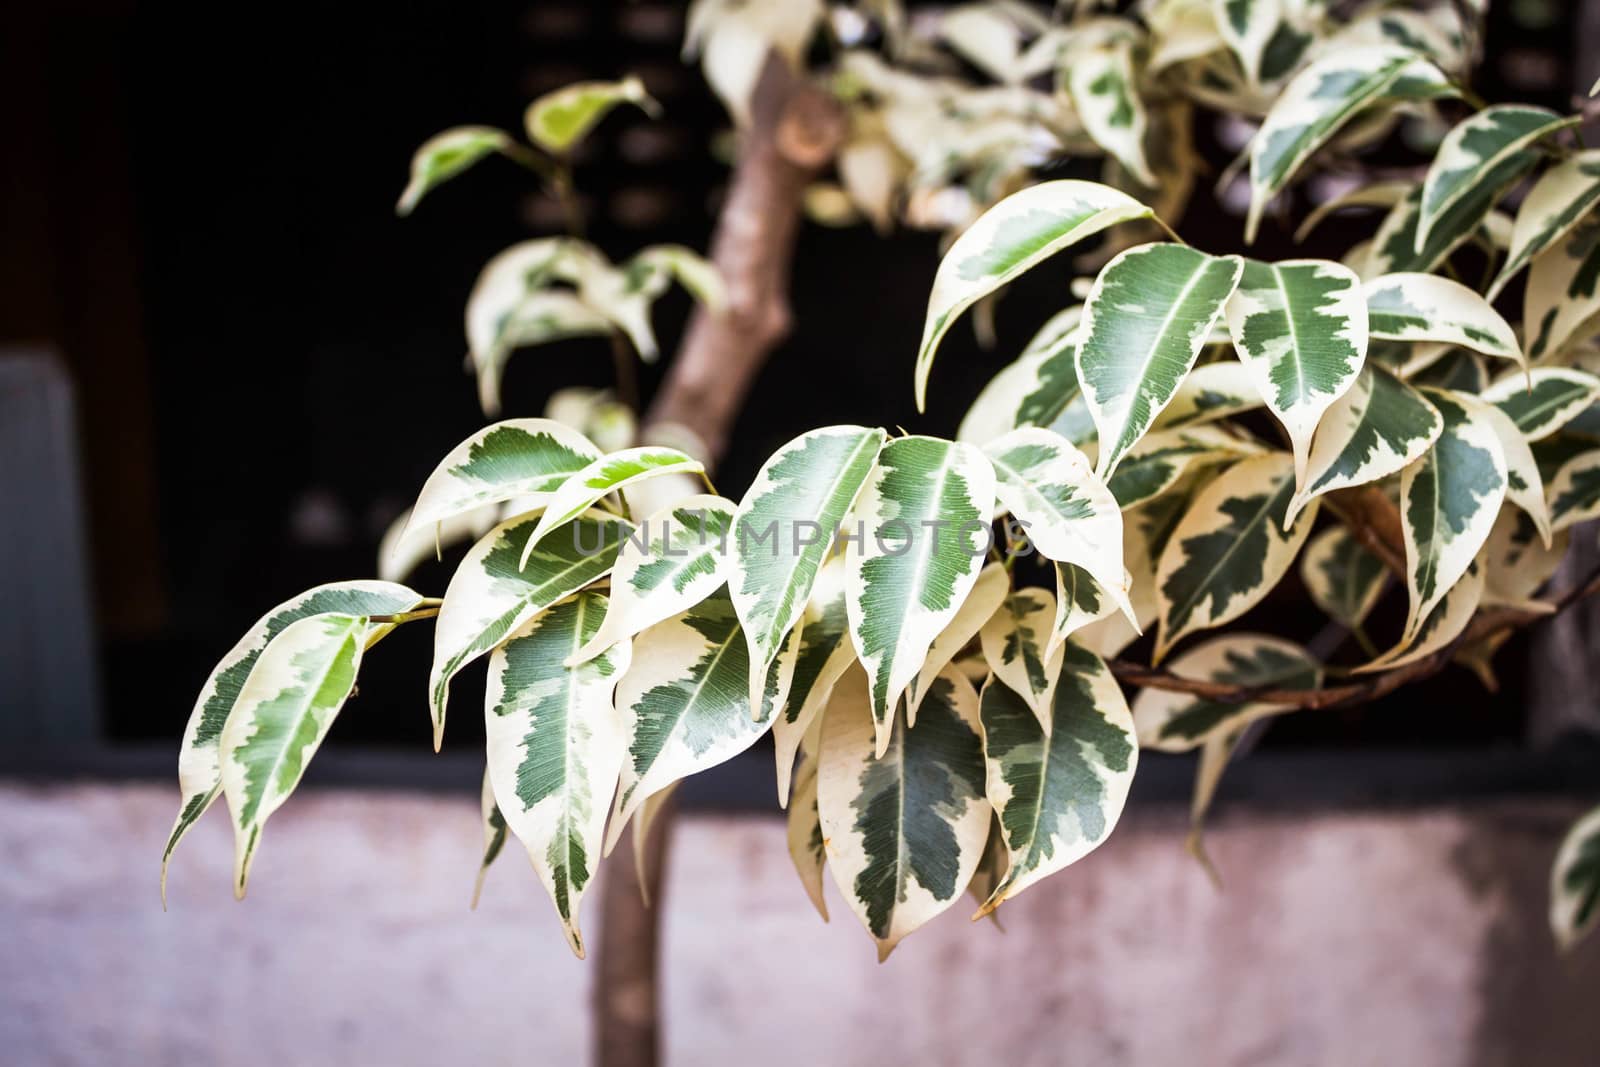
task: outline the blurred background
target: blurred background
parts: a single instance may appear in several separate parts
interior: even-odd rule
[[[588,970],[570,959],[531,871],[503,862],[476,916],[463,909],[476,865],[480,720],[457,713],[444,756],[432,757],[423,696],[431,635],[411,626],[385,643],[275,834],[248,905],[229,900],[227,820],[214,812],[175,861],[173,913],[162,915],[155,888],[179,739],[196,693],[216,660],[264,609],[313,584],[374,573],[378,540],[444,452],[485,422],[463,361],[462,306],[482,262],[515,240],[560,229],[558,208],[518,167],[493,158],[401,220],[393,209],[416,145],[451,124],[518,126],[527,100],[573,80],[638,74],[665,109],[661,121],[618,112],[586,143],[577,168],[592,240],[616,257],[652,241],[705,249],[729,171],[713,148],[729,120],[681,49],[682,4],[596,0],[279,6],[249,15],[172,4],[66,0],[0,10],[0,600],[0,1037],[9,1063],[573,1061],[589,1046]],[[1600,788],[1595,744],[1597,691],[1534,694],[1541,650],[1523,633],[1500,655],[1497,698],[1461,669],[1367,708],[1284,719],[1223,784],[1213,848],[1226,884],[1219,894],[1180,848],[1192,760],[1148,758],[1124,829],[1091,862],[1020,900],[1004,934],[946,916],[880,968],[845,910],[822,928],[787,869],[766,746],[691,784],[673,848],[663,961],[668,1062],[974,1062],[1393,1063],[1592,1063],[1600,1024],[1585,1010],[1600,974],[1595,946],[1558,960],[1543,923],[1544,879],[1561,830]],[[733,498],[780,443],[813,426],[851,421],[949,435],[977,391],[1066,297],[1068,267],[1034,272],[1000,304],[993,351],[960,327],[950,337],[927,416],[912,404],[911,365],[939,249],[936,234],[806,226],[793,269],[794,328],[753,385],[716,481]],[[1594,3],[1515,0],[1493,4],[1480,94],[1565,109],[1600,66]],[[506,415],[537,415],[557,388],[611,383],[606,342],[576,340],[519,354],[506,376]],[[1213,253],[1238,250],[1239,213],[1201,192],[1182,231]],[[1304,638],[1317,629],[1292,576],[1250,619],[1257,628]],[[674,293],[655,318],[668,361],[691,304]],[[411,583],[438,596],[454,560],[448,556]],[[1201,150],[1223,165],[1226,130],[1200,127]],[[1327,231],[1302,254],[1339,254],[1350,235]],[[1276,231],[1257,248],[1267,258],[1294,248]],[[482,665],[456,685],[476,694]],[[1021,1020],[995,1033],[1001,1006]]]

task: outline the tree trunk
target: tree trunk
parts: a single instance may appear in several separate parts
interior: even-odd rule
[[[844,113],[832,96],[795,73],[777,53],[769,53],[752,99],[750,128],[743,130],[740,155],[712,240],[711,257],[726,283],[728,302],[719,313],[697,308],[670,369],[644,421],[641,439],[684,446],[712,467],[724,456],[735,417],[767,355],[789,332],[791,317],[788,296],[790,266],[806,187],[837,150],[845,131]],[[634,881],[614,862],[602,889],[594,1022],[595,1062],[602,1067],[653,1067],[660,1059],[658,928],[673,805],[669,800],[654,822],[639,878],[653,905],[647,908]],[[634,830],[630,826],[615,854],[626,856]]]

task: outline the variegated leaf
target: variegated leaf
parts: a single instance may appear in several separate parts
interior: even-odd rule
[[[1377,46],[1364,49],[1335,52],[1313,62],[1291,81],[1273,105],[1252,141],[1250,164],[1251,201],[1246,223],[1246,241],[1252,242],[1268,202],[1287,185],[1302,164],[1356,114],[1380,98],[1413,65],[1428,65],[1414,52],[1397,47]]]
[[[1333,620],[1352,630],[1358,629],[1381,597],[1388,574],[1387,567],[1341,524],[1324,529],[1309,541],[1301,558],[1301,575],[1308,594],[1316,605]]]
[[[1492,211],[1500,198],[1538,162],[1539,156],[1530,150],[1509,155],[1496,163],[1469,192],[1446,209],[1430,229],[1426,241],[1418,248],[1417,231],[1421,215],[1422,188],[1417,187],[1385,216],[1361,265],[1354,268],[1365,280],[1392,273],[1425,272],[1437,269],[1456,249],[1479,234],[1493,238],[1496,215]]]
[[[792,798],[788,798],[786,836],[789,855],[808,897],[825,922],[829,919],[823,891],[826,861],[826,852],[818,808],[818,757],[813,754],[806,754],[796,770]]]
[[[1547,492],[1552,530],[1559,531],[1583,521],[1600,516],[1600,450],[1584,452],[1562,464],[1550,482]]]
[[[1001,504],[1026,526],[1027,539],[1046,558],[1083,567],[1131,620],[1134,613],[1128,603],[1123,560],[1120,553],[1122,519],[1117,500],[1091,469],[1086,457],[1062,437],[1042,428],[1022,428],[992,442],[983,449],[995,471],[995,493]]]
[[[1561,842],[1551,873],[1551,895],[1549,917],[1552,932],[1559,946],[1565,951],[1593,930],[1600,917],[1600,809],[1595,809],[1576,822]]]
[[[872,713],[878,727],[877,752],[881,756],[889,745],[896,705],[909,682],[915,677],[934,639],[952,622],[977,579],[989,541],[988,523],[995,498],[994,471],[985,455],[974,446],[911,435],[885,444],[851,515],[851,539],[845,550],[848,575],[847,607],[852,643],[869,676]]]
[[[1480,402],[1478,406],[1483,417],[1494,430],[1506,465],[1507,475],[1506,500],[1525,512],[1534,523],[1542,541],[1548,544],[1551,537],[1551,521],[1543,484],[1536,460],[1526,439],[1510,417],[1494,405]]]
[[[1486,572],[1485,602],[1529,608],[1535,595],[1556,572],[1570,543],[1570,528],[1553,535],[1548,545],[1544,543],[1532,520],[1525,512],[1505,508],[1497,518],[1482,554]]]
[[[652,299],[660,295],[671,281],[675,281],[695,299],[713,311],[720,311],[727,303],[726,283],[713,263],[687,246],[676,244],[657,244],[644,247],[622,266],[621,271],[632,290],[641,292]]]
[[[1461,394],[1425,389],[1424,395],[1443,417],[1443,432],[1425,456],[1405,468],[1401,476],[1401,517],[1407,557],[1407,580],[1410,605],[1404,634],[1411,637],[1445,595],[1466,572],[1488,536],[1507,491],[1507,468],[1495,429],[1484,412],[1488,405]]]
[[[1492,300],[1511,278],[1538,255],[1552,247],[1585,218],[1600,199],[1600,148],[1578,153],[1548,169],[1531,188],[1518,210],[1507,259],[1488,290]]]
[[[1557,352],[1570,342],[1592,332],[1600,310],[1600,220],[1592,220],[1578,225],[1563,239],[1533,259],[1526,290],[1524,318],[1529,332],[1528,355],[1535,360]]]
[[[1233,464],[1202,490],[1166,544],[1157,567],[1156,582],[1163,602],[1153,661],[1159,661],[1184,635],[1232,621],[1260,601],[1286,573],[1315,518],[1316,501],[1307,506],[1292,524],[1286,523],[1286,511],[1295,490],[1292,457],[1282,453],[1270,453]]]
[[[379,542],[377,576],[382,581],[403,581],[425,562],[441,558],[445,548],[476,541],[503,519],[505,514],[519,514],[526,510],[517,506],[520,501],[512,501],[504,505],[494,504],[482,505],[434,524],[433,528],[410,528],[411,509],[407,508],[398,515],[386,530]]]
[[[1058,645],[1052,652],[1048,646],[1057,611],[1055,598],[1049,591],[1036,588],[1024,588],[1008,595],[1001,606],[981,628],[980,639],[983,655],[995,677],[1022,697],[1039,720],[1042,729],[1048,734],[1051,728],[1051,696],[1061,668],[1062,647]]]
[[[1398,372],[1416,387],[1428,386],[1476,395],[1489,385],[1489,372],[1486,358],[1477,353],[1457,348],[1450,348],[1438,359],[1418,368],[1415,363],[1402,366]]]
[[[823,722],[818,780],[818,808],[828,867],[845,901],[877,942],[879,959],[885,959],[901,939],[948,908],[966,888],[986,843],[991,811],[985,792],[983,745],[977,694],[952,666],[935,678],[920,708],[917,728],[909,729],[898,713],[881,752],[874,756],[877,723],[868,701],[832,704]]]
[[[1185,246],[1153,243],[1120,253],[1100,272],[1086,301],[1078,340],[1077,373],[1101,442],[1096,473],[1109,478],[1121,457],[1138,441],[1178,390],[1238,282],[1243,265],[1238,257],[1215,258]]]
[[[620,547],[612,573],[609,605],[605,618],[587,644],[575,654],[574,662],[581,662],[655,624],[680,613],[717,590],[726,582],[729,562],[729,540],[735,504],[715,495],[694,495],[681,500],[648,516]]]
[[[765,462],[735,513],[730,591],[749,645],[750,691],[756,694],[780,645],[801,617],[821,567],[832,548],[835,535],[870,476],[886,434],[880,428],[838,426],[810,431],[788,442]]]
[[[1054,566],[1056,577],[1056,614],[1046,648],[1046,658],[1053,656],[1059,645],[1076,632],[1104,618],[1117,610],[1116,605],[1086,570],[1073,564],[1057,562]],[[1132,617],[1123,617],[1131,628],[1140,627],[1141,621],[1136,610]]]
[[[551,532],[571,522],[609,495],[646,480],[674,474],[700,474],[704,472],[704,464],[678,449],[650,446],[640,446],[602,456],[569,477],[549,495],[544,511],[522,550],[521,566],[526,566],[538,546]]]
[[[1322,667],[1304,648],[1292,642],[1261,634],[1231,633],[1205,641],[1173,660],[1168,669],[1178,677],[1246,687],[1311,690],[1320,686]],[[1172,752],[1184,752],[1224,734],[1232,733],[1249,722],[1287,710],[1285,706],[1259,702],[1227,703],[1180,692],[1148,688],[1139,692],[1132,705],[1132,714],[1141,748]]]
[[[1372,338],[1410,342],[1439,342],[1460,346],[1495,357],[1525,363],[1525,357],[1510,326],[1483,297],[1461,283],[1428,274],[1404,273],[1383,275],[1366,283],[1365,290]]]
[[[598,862],[605,821],[623,758],[624,741],[612,704],[612,693],[630,658],[626,639],[573,668],[565,662],[598,631],[607,608],[605,596],[585,591],[534,616],[493,652],[490,662],[485,707],[485,727],[490,778],[505,821],[527,850],[534,869],[553,900],[573,954],[583,959],[585,949],[578,920],[583,895]]]
[[[617,688],[616,701],[628,743],[605,849],[608,855],[629,819],[647,797],[688,776],[718,765],[750,747],[770,728],[772,720],[754,721],[748,696],[749,671],[746,642],[730,599],[721,591],[682,614],[644,631],[634,640],[631,665]]]
[[[530,140],[553,154],[565,154],[617,105],[627,103],[635,105],[652,117],[659,114],[660,108],[637,77],[631,76],[616,82],[592,81],[572,84],[542,95],[528,107],[523,122]]]
[[[1260,446],[1214,427],[1199,425],[1184,428],[1152,431],[1130,450],[1119,465],[1108,486],[1119,507],[1125,511],[1156,497],[1169,490],[1190,472],[1217,461],[1259,453]]]
[[[1323,494],[1380,480],[1416,461],[1432,446],[1444,426],[1438,411],[1421,394],[1387,371],[1369,363],[1350,390],[1328,409],[1313,438],[1304,484],[1290,503],[1285,521],[1294,521],[1302,509]]]
[[[396,206],[396,213],[401,216],[409,215],[424,196],[433,189],[468,169],[485,157],[497,152],[509,155],[515,150],[511,137],[500,129],[484,126],[460,126],[445,130],[426,141],[417,149],[411,160],[409,180]]]
[[[773,730],[779,805],[788,803],[791,773],[797,750],[844,672],[855,662],[854,649],[849,640],[846,601],[846,568],[843,556],[833,556],[822,566],[801,620],[796,625],[800,641],[790,690],[781,712],[774,720]]]
[[[1123,555],[1132,590],[1130,599],[1135,611],[1135,619],[1130,621],[1119,612],[1083,627],[1076,636],[1080,644],[1104,658],[1114,657],[1160,617],[1161,603],[1156,578],[1157,563],[1179,521],[1189,508],[1202,483],[1203,471],[1186,477],[1171,491],[1128,512],[1124,518]]]
[[[1253,372],[1236,360],[1223,360],[1194,368],[1184,380],[1168,405],[1153,424],[1156,430],[1190,427],[1212,422],[1261,407],[1265,401],[1255,386]]]
[[[1100,47],[1075,49],[1065,71],[1065,81],[1070,98],[1084,129],[1095,142],[1122,165],[1145,188],[1155,188],[1160,184],[1145,156],[1144,144],[1148,122],[1143,102],[1139,95],[1133,60],[1133,41],[1126,39],[1106,41]]]
[[[529,504],[544,499],[571,476],[600,457],[601,451],[581,433],[550,419],[513,419],[501,421],[479,431],[449,452],[425,482],[408,520],[407,530],[422,530],[479,507],[520,498],[534,498]]]
[[[649,851],[652,834],[662,813],[666,811],[682,781],[651,794],[636,810],[631,823],[630,844],[635,871],[642,901],[647,908],[651,906]]]
[[[473,348],[472,355],[478,382],[480,406],[485,415],[493,417],[501,412],[501,386],[506,362],[514,350],[576,337],[610,335],[614,329],[610,320],[566,290],[547,290],[532,293],[518,301],[497,318],[492,338],[485,349]]]
[[[1312,436],[1325,411],[1353,385],[1365,361],[1368,333],[1367,309],[1357,276],[1346,267],[1329,261],[1303,260],[1271,264],[1247,259],[1239,284],[1226,306],[1227,323],[1240,361],[1252,372],[1257,388],[1269,408],[1288,433],[1294,451],[1297,485],[1304,486]]]
[[[1460,578],[1431,609],[1419,625],[1409,626],[1396,645],[1370,662],[1353,669],[1357,673],[1386,670],[1412,663],[1451,645],[1470,623],[1482,600],[1485,589],[1484,567],[1473,561]]]
[[[634,527],[623,519],[593,512],[571,522],[532,553],[524,566],[518,562],[525,540],[541,519],[533,516],[518,517],[499,525],[470,549],[450,581],[435,625],[434,655],[429,684],[436,751],[442,743],[449,684],[463,667],[491,651],[533,616],[610,572],[621,546]]]
[[[1314,39],[1312,20],[1305,17],[1308,5],[1284,0],[1212,0],[1216,27],[1230,49],[1237,57],[1247,79],[1257,85],[1278,80],[1291,70]]]
[[[390,615],[408,611],[420,603],[420,595],[402,585],[387,582],[357,581],[321,585],[282,603],[258,619],[213,670],[203,686],[184,731],[179,758],[180,809],[163,850],[161,884],[164,905],[167,868],[180,840],[218,797],[222,788],[220,741],[225,726],[259,657],[272,641],[291,624],[299,620],[325,614],[359,616]]]
[[[507,824],[495,798],[489,769],[486,767],[480,792],[480,807],[483,829],[484,847],[473,889],[471,908],[475,910],[479,902],[488,870],[501,853],[508,836]]]
[[[1508,158],[1534,145],[1537,141],[1578,121],[1578,116],[1564,117],[1546,109],[1515,104],[1490,106],[1457,124],[1442,140],[1424,181],[1413,248],[1422,252],[1435,225],[1449,209],[1491,179],[1496,167]]]
[[[918,409],[924,409],[927,379],[938,344],[956,317],[966,308],[1054,254],[1118,222],[1150,217],[1150,209],[1127,195],[1103,185],[1076,179],[1037,183],[1005,198],[977,218],[952,245],[940,263],[933,285],[917,361],[915,380]]]
[[[1077,445],[1094,438],[1095,427],[1077,380],[1075,339],[1082,308],[1070,307],[1049,319],[1018,359],[998,373],[982,390],[960,425],[956,439],[979,446],[1023,426],[1037,426],[1050,429]]]
[[[243,684],[221,733],[219,753],[222,789],[231,814],[235,833],[234,891],[237,898],[244,898],[250,868],[266,821],[292,793],[354,685],[371,625],[364,616],[329,613],[301,618],[285,627],[261,652]]]
[[[906,708],[908,725],[915,727],[918,706],[933,680],[979,633],[982,627],[999,609],[1010,590],[1010,576],[1002,564],[994,563],[984,567],[954,618],[932,643],[919,671],[906,687]]]
[[[1039,880],[1081,859],[1106,839],[1120,817],[1137,764],[1138,755],[1132,716],[1116,681],[1100,658],[1071,641],[1063,645],[1064,659],[1052,702],[1052,728],[1047,735],[1024,700],[993,677],[983,687],[981,707],[988,794],[1001,821],[1010,867],[979,912],[987,913]]]

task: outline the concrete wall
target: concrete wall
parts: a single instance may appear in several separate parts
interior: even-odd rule
[[[835,896],[832,924],[818,921],[789,870],[780,823],[772,818],[688,816],[678,827],[666,904],[668,1062],[687,1065],[888,1064],[1594,1064],[1600,1044],[1600,947],[1557,959],[1544,926],[1546,869],[1571,805],[1502,802],[1458,812],[1272,816],[1224,811],[1210,842],[1228,885],[1219,894],[1181,850],[1182,822],[1175,810],[1134,811],[1104,849],[1002,909],[1006,930],[966,922],[966,903],[906,941],[886,965]],[[571,958],[532,871],[509,851],[492,872],[478,913],[466,911],[479,846],[475,801],[466,797],[327,790],[297,796],[267,830],[246,903],[234,904],[228,890],[231,849],[225,817],[216,811],[193,833],[175,861],[169,914],[157,902],[158,854],[177,800],[172,789],[141,786],[0,786],[0,1060],[20,1064],[575,1064],[588,1050],[588,980],[594,969]],[[606,872],[633,876],[626,858]]]

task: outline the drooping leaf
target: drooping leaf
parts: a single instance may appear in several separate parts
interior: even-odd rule
[[[1368,334],[1367,309],[1356,274],[1344,266],[1324,260],[1301,260],[1270,264],[1247,259],[1239,285],[1226,305],[1227,323],[1241,362],[1249,369],[1266,404],[1290,436],[1295,458],[1297,485],[1304,486],[1313,432],[1327,409],[1353,385],[1365,361]]]
[[[415,607],[422,597],[404,586],[387,582],[355,581],[321,585],[280,604],[257,620],[215,667],[202,688],[186,726],[179,754],[180,809],[163,850],[161,884],[163,904],[168,866],[176,846],[221,793],[222,783],[220,740],[224,728],[257,661],[265,648],[293,622],[327,613],[361,617],[402,613]]]
[[[647,797],[688,776],[724,762],[753,745],[771,726],[771,720],[754,721],[749,700],[747,644],[730,600],[721,591],[678,615],[643,632],[634,640],[631,664],[616,691],[616,704],[628,742],[605,849],[609,854],[629,818]]]
[[[503,519],[503,512],[520,513],[524,510],[512,501],[504,505],[496,504],[482,505],[435,524],[432,528],[410,528],[411,509],[405,509],[392,521],[379,542],[377,576],[381,581],[403,582],[421,565],[440,556],[445,548],[476,541]]]
[[[1221,460],[1260,453],[1260,446],[1215,427],[1198,425],[1176,429],[1151,431],[1124,458],[1111,478],[1108,486],[1119,507],[1125,511],[1156,497],[1169,490],[1191,472]]]
[[[1600,809],[1595,809],[1576,822],[1560,844],[1551,874],[1550,926],[1558,944],[1565,951],[1593,930],[1600,917]]]
[[[1407,580],[1410,605],[1404,634],[1411,636],[1467,570],[1488,537],[1507,490],[1506,462],[1493,426],[1483,412],[1489,405],[1461,394],[1428,389],[1423,393],[1444,419],[1443,431],[1429,451],[1420,459],[1405,468],[1401,476],[1401,517],[1407,557]]]
[[[1577,116],[1565,117],[1543,108],[1515,104],[1490,106],[1457,124],[1441,142],[1423,184],[1414,247],[1419,253],[1426,245],[1433,228],[1448,209],[1490,180],[1498,164],[1535,144],[1539,140],[1578,121]]]
[[[1048,736],[1022,697],[992,677],[984,687],[980,701],[988,794],[1000,819],[1010,860],[1008,870],[979,912],[988,913],[1035,882],[1079,860],[1106,839],[1119,819],[1136,767],[1138,755],[1132,716],[1115,680],[1100,658],[1071,641],[1063,645],[1063,663],[1052,701],[1053,723]]]
[[[1524,320],[1528,325],[1528,356],[1535,360],[1558,351],[1571,342],[1592,331],[1594,322],[1600,315],[1600,219],[1578,224],[1569,234],[1533,259],[1526,290]]]
[[[1237,57],[1247,79],[1253,84],[1276,81],[1289,72],[1314,38],[1308,19],[1304,18],[1305,5],[1279,0],[1212,0],[1216,27],[1229,48]]]
[[[1301,558],[1301,575],[1308,594],[1316,605],[1333,620],[1352,630],[1359,628],[1380,598],[1389,572],[1383,562],[1366,548],[1341,524],[1325,529],[1310,539]]]
[[[781,713],[775,718],[773,728],[779,805],[787,804],[795,754],[819,713],[823,710],[840,677],[855,661],[854,650],[849,640],[846,601],[846,570],[843,556],[833,556],[822,566],[801,620],[796,625],[800,640],[791,687]]]
[[[1117,610],[1110,596],[1104,593],[1089,573],[1076,565],[1058,562],[1054,566],[1056,577],[1056,614],[1046,646],[1046,658],[1053,656],[1059,645],[1079,630],[1104,618]],[[1130,627],[1140,627],[1141,621],[1136,610],[1132,618],[1124,617]]]
[[[1550,482],[1547,493],[1552,531],[1559,531],[1600,515],[1600,450],[1581,453],[1561,465]]]
[[[960,424],[956,439],[980,446],[1023,426],[1038,426],[1055,431],[1076,445],[1092,439],[1096,430],[1077,380],[1075,337],[1082,310],[1073,306],[1049,319],[1017,360],[1002,370],[985,386]]]
[[[1155,244],[1130,249],[1117,256],[1100,272],[1086,302],[1078,340],[1077,375],[1099,434],[1098,475],[1109,478],[1121,457],[1135,444],[1178,390],[1239,280],[1243,264],[1238,257],[1214,258],[1183,245]]]
[[[515,349],[578,337],[609,335],[614,330],[611,321],[566,290],[546,290],[532,293],[520,299],[496,319],[492,335],[482,350],[474,344],[472,355],[478,382],[480,405],[485,415],[492,417],[501,412],[501,385],[506,362]],[[469,317],[474,309],[469,304]]]
[[[1178,677],[1246,687],[1309,690],[1320,686],[1322,666],[1302,647],[1290,641],[1255,633],[1233,633],[1209,639],[1173,660],[1167,669]],[[1136,696],[1131,709],[1141,748],[1172,752],[1186,751],[1256,720],[1285,711],[1287,706],[1260,702],[1228,703],[1186,693],[1145,688]]]
[[[1082,627],[1076,636],[1081,645],[1106,659],[1117,655],[1160,617],[1161,603],[1156,577],[1157,563],[1179,521],[1189,508],[1203,481],[1204,471],[1188,476],[1169,492],[1129,511],[1124,518],[1123,552],[1125,567],[1131,582],[1130,600],[1135,610],[1135,619],[1130,621],[1119,612]]]
[[[1373,482],[1393,474],[1420,458],[1432,445],[1444,427],[1442,417],[1423,395],[1386,371],[1369,363],[1352,387],[1329,408],[1313,437],[1304,484],[1291,501],[1285,521],[1294,521],[1304,507],[1325,493]]]
[[[1485,586],[1483,567],[1473,561],[1461,577],[1430,610],[1419,625],[1409,626],[1396,645],[1368,663],[1353,669],[1357,673],[1391,669],[1414,662],[1451,645],[1470,623],[1483,597]]]
[[[578,82],[546,93],[529,106],[523,119],[529,139],[553,154],[565,154],[614,108],[623,103],[634,104],[653,118],[660,113],[660,108],[637,77],[630,76],[619,81],[600,81]]]
[[[869,676],[872,712],[878,728],[877,752],[881,756],[889,744],[895,708],[906,686],[915,677],[934,639],[951,623],[977,579],[989,541],[988,523],[995,496],[995,474],[986,456],[974,446],[911,435],[885,444],[850,516],[851,536],[845,555],[849,575],[847,605],[852,643]]]
[[[755,693],[786,635],[800,619],[821,566],[831,550],[836,533],[868,481],[886,434],[881,429],[838,425],[808,432],[784,445],[765,462],[735,513],[730,591],[749,644],[750,690]]]
[[[1372,338],[1411,342],[1428,341],[1457,345],[1495,357],[1526,363],[1511,326],[1477,293],[1458,282],[1428,274],[1404,273],[1383,275],[1366,283],[1365,290]]]
[[[908,726],[915,727],[917,708],[932,681],[968,644],[1000,607],[1010,590],[1010,577],[1002,564],[993,563],[984,567],[953,619],[934,640],[918,673],[908,684],[906,690],[906,709]]]
[[[484,846],[472,894],[471,907],[475,910],[479,902],[488,870],[501,853],[508,836],[507,824],[495,798],[489,770],[486,766],[480,793],[480,810],[483,830]]]
[[[935,679],[922,703],[916,729],[907,729],[903,716],[896,714],[883,751],[874,757],[878,726],[868,701],[832,704],[823,722],[818,780],[818,806],[829,869],[843,898],[876,941],[882,961],[902,938],[948,908],[967,886],[986,843],[991,811],[985,792],[983,745],[977,695],[961,673],[949,666]]]
[[[1600,199],[1600,149],[1577,153],[1547,170],[1531,188],[1517,213],[1509,254],[1488,291],[1492,300],[1514,275],[1541,253],[1552,247],[1585,218]]]
[[[1570,543],[1570,528],[1553,534],[1548,544],[1543,541],[1539,531],[1525,512],[1505,508],[1498,517],[1481,556],[1485,570],[1485,602],[1524,607],[1530,606],[1535,595],[1556,572]]]
[[[608,611],[590,641],[574,657],[579,663],[657,623],[679,614],[725,584],[730,561],[729,540],[735,505],[730,501],[714,495],[695,495],[679,501],[648,516],[621,547],[612,572]]]
[[[1046,733],[1051,730],[1051,698],[1061,667],[1061,645],[1050,651],[1048,646],[1057,611],[1055,598],[1048,590],[1025,588],[1009,594],[980,631],[982,653],[994,676],[1023,698],[1039,720]]]
[[[1418,246],[1417,231],[1421,216],[1422,188],[1417,187],[1391,210],[1381,224],[1362,266],[1355,268],[1366,279],[1394,273],[1434,271],[1460,246],[1480,233],[1492,236],[1495,216],[1492,211],[1500,198],[1538,162],[1539,156],[1529,150],[1509,155],[1495,163],[1468,192],[1443,211],[1430,228],[1425,242]]]
[[[623,519],[593,512],[571,522],[532,553],[525,567],[518,562],[526,539],[541,519],[528,515],[503,522],[471,548],[450,580],[435,625],[435,643],[429,685],[436,751],[442,743],[449,684],[463,667],[491,651],[533,616],[610,572],[621,546],[634,527]]]
[[[1507,468],[1506,500],[1525,512],[1534,523],[1541,540],[1548,544],[1551,537],[1550,517],[1542,480],[1536,460],[1526,439],[1510,417],[1494,405],[1480,402],[1479,406],[1482,416],[1494,430]]]
[[[1065,73],[1067,90],[1078,116],[1089,136],[1124,167],[1145,188],[1155,188],[1160,184],[1145,156],[1144,145],[1148,122],[1143,101],[1139,94],[1133,59],[1133,41],[1120,38],[1107,41],[1097,47],[1074,49]]]
[[[1056,180],[1033,185],[1010,195],[985,212],[955,241],[941,261],[930,296],[924,331],[918,354],[915,379],[918,408],[924,410],[928,374],[938,345],[956,317],[965,309],[1050,256],[1118,222],[1150,217],[1150,209],[1127,195],[1103,185],[1075,180]]]
[[[242,898],[264,824],[294,790],[341,707],[353,689],[364,649],[371,636],[369,621],[363,616],[329,613],[305,617],[289,624],[260,652],[221,731],[219,754],[222,785],[235,830],[234,888],[236,897]]]
[[[629,280],[630,288],[644,293],[652,299],[662,293],[670,281],[676,281],[695,299],[715,312],[725,306],[727,298],[725,281],[713,263],[687,246],[676,244],[657,244],[644,247],[623,265],[622,272]]]
[[[1411,67],[1428,64],[1414,52],[1399,47],[1377,46],[1365,49],[1333,52],[1313,62],[1291,81],[1273,105],[1252,141],[1250,165],[1251,202],[1246,224],[1246,241],[1252,242],[1268,202],[1287,185],[1302,164],[1356,114],[1380,98]]]
[[[793,792],[787,807],[787,844],[790,857],[808,897],[825,922],[829,919],[823,892],[826,853],[818,806],[818,758],[812,754],[804,755],[795,773]]]
[[[424,142],[412,156],[409,180],[396,205],[396,213],[401,216],[408,216],[424,196],[433,189],[468,169],[487,156],[497,152],[509,154],[514,150],[514,143],[508,134],[499,129],[485,126],[460,126],[445,130]]]
[[[1188,374],[1167,406],[1156,420],[1153,429],[1158,430],[1192,427],[1212,422],[1261,407],[1265,401],[1255,386],[1253,372],[1236,360],[1223,360],[1197,367]]]
[[[1294,491],[1293,458],[1280,452],[1240,460],[1202,490],[1164,547],[1157,569],[1156,582],[1163,603],[1153,661],[1159,661],[1186,634],[1216,626],[1238,617],[1262,599],[1286,573],[1312,525],[1316,509],[1315,500],[1286,528],[1286,512]]]
[[[995,494],[1008,511],[1026,526],[1027,538],[1042,555],[1054,561],[1074,564],[1086,570],[1131,620],[1133,612],[1127,601],[1124,566],[1120,551],[1122,518],[1116,499],[1091,469],[1086,457],[1062,437],[1044,428],[1023,428],[992,442],[983,449],[995,473]]]
[[[609,495],[646,480],[673,474],[700,474],[704,472],[704,464],[678,449],[650,446],[640,446],[602,456],[569,477],[549,495],[544,512],[523,547],[520,566],[525,566],[543,540],[553,531],[571,522]]]
[[[623,757],[624,740],[612,705],[612,693],[630,660],[627,639],[572,668],[565,662],[598,631],[607,608],[605,596],[585,591],[534,616],[491,654],[485,706],[485,726],[490,779],[503,819],[526,848],[534,868],[555,905],[570,947],[580,959],[585,955],[578,919],[582,897],[597,866],[605,820]]]
[[[600,457],[601,451],[581,433],[550,419],[512,419],[499,422],[478,431],[448,453],[425,482],[409,518],[407,530],[422,530],[479,507],[520,498],[531,498],[530,505],[543,500],[573,474]]]

